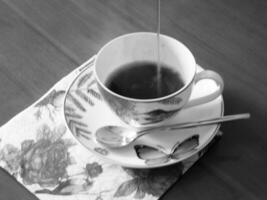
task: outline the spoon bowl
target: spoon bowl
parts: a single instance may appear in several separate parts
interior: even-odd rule
[[[127,145],[129,144],[136,139],[137,135],[137,134],[136,130],[130,128],[119,126],[115,126],[109,125],[111,126],[106,126],[99,128],[96,132],[96,137],[97,141],[106,146],[114,148],[118,147],[122,147]]]

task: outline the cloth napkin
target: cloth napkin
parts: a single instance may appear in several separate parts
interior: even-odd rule
[[[63,112],[63,104],[65,93],[70,84],[81,71],[85,68],[88,63],[92,63],[94,57],[62,79],[56,84],[42,97],[39,100],[17,115],[0,128],[0,166],[12,175],[30,191],[42,200],[106,200],[116,199],[121,200],[134,199],[155,200],[161,196],[206,152],[210,145],[223,134],[219,131],[216,136],[209,145],[200,152],[181,162],[170,166],[160,168],[148,169],[132,169],[123,167],[103,160],[90,152],[75,139],[64,123]]]

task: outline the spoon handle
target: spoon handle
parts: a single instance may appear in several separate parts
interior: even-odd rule
[[[224,122],[238,120],[242,119],[246,119],[250,118],[250,114],[249,113],[245,113],[243,114],[229,115],[221,117],[205,120],[200,121],[196,122],[187,123],[183,123],[175,125],[171,125],[170,127],[171,129],[175,129],[190,128],[199,126],[210,125]]]
[[[241,114],[229,115],[216,118],[210,119],[194,122],[189,122],[176,124],[164,126],[159,127],[155,127],[148,129],[140,131],[139,134],[141,133],[142,135],[148,133],[146,132],[154,130],[159,129],[171,129],[171,130],[188,128],[197,127],[199,126],[210,125],[224,122],[238,120],[242,119],[246,119],[250,118],[250,114],[248,113],[243,113],[245,114]]]

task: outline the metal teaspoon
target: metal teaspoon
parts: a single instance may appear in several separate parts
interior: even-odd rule
[[[239,114],[224,116],[216,118],[210,119],[194,122],[189,122],[177,124],[168,125],[149,128],[142,130],[138,131],[132,128],[130,128],[119,126],[106,126],[99,128],[96,132],[96,140],[100,143],[108,147],[113,148],[118,148],[123,147],[128,145],[140,137],[146,134],[153,133],[152,131],[154,130],[161,129],[172,129],[170,130],[189,128],[208,125],[220,123],[224,122],[250,118],[250,114],[249,113],[245,113],[243,114]]]

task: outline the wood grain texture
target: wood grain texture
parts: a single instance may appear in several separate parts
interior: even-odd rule
[[[192,51],[200,65],[215,70],[223,76],[225,83],[224,99],[225,103],[225,114],[232,114],[242,112],[250,112],[252,116],[251,120],[226,124],[221,127],[225,134],[221,141],[206,155],[176,184],[160,199],[166,200],[173,199],[206,199],[220,199],[224,200],[247,199],[266,199],[267,193],[267,133],[267,102],[267,54],[267,0],[205,0],[201,1],[187,0],[162,0],[161,22],[162,33],[172,36],[186,44]],[[62,77],[96,53],[106,42],[119,35],[131,32],[156,30],[156,0],[56,0],[0,0],[0,114],[0,125],[5,122],[17,113],[32,103]],[[1,170],[0,172],[0,199],[36,199],[26,192]]]

